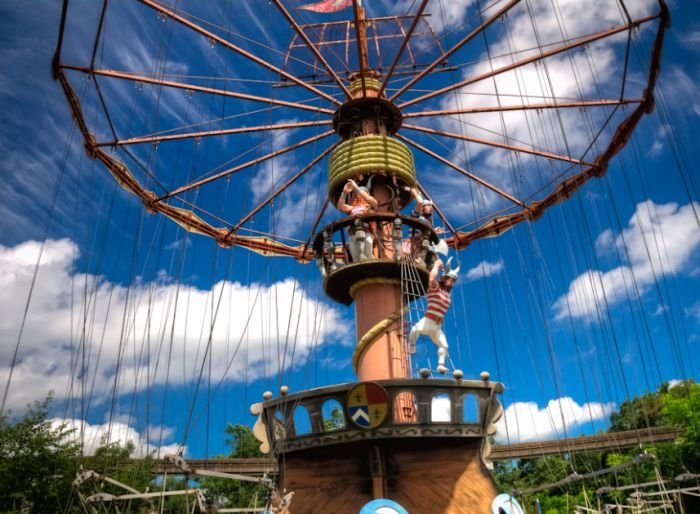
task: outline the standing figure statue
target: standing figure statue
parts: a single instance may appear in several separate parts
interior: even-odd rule
[[[350,252],[353,262],[363,261],[372,257],[373,247],[373,239],[371,229],[368,223],[360,218],[367,214],[374,212],[378,206],[378,202],[370,193],[369,189],[363,186],[359,186],[354,180],[350,179],[345,185],[343,191],[338,200],[337,207],[341,212],[345,213],[357,218],[354,223],[353,227],[349,229],[350,238],[349,247]],[[348,199],[352,194],[352,202],[348,204]]]
[[[436,258],[429,275],[429,284],[427,292],[427,308],[425,314],[411,330],[409,337],[409,353],[416,353],[416,342],[419,336],[424,335],[430,338],[434,344],[438,346],[438,362],[437,371],[444,374],[448,372],[445,362],[448,352],[448,344],[442,328],[443,321],[451,302],[451,291],[458,277],[459,267],[452,269],[451,264],[452,258],[449,258],[444,266],[441,258]],[[438,280],[438,274],[444,268],[442,276]]]

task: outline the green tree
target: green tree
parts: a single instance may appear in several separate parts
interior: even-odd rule
[[[611,424],[610,431],[613,432],[631,430],[659,426],[661,425],[661,393],[656,392],[645,394],[623,402],[618,411],[611,414],[610,419]],[[667,385],[663,385],[662,391],[667,390]]]
[[[682,430],[675,447],[679,450],[677,472],[690,471],[696,473],[700,472],[700,385],[692,381],[684,381],[672,388],[663,397],[661,402],[663,419],[666,424],[678,427]]]
[[[83,462],[83,467],[88,470],[94,471],[144,493],[149,487],[152,491],[154,486],[152,473],[155,463],[151,455],[136,459],[132,459],[135,448],[133,442],[129,441],[125,443],[117,442],[108,442],[103,438],[100,446],[96,449],[93,455],[84,457]],[[112,484],[99,482],[97,486],[99,491],[117,495],[129,494],[126,490]],[[129,506],[120,505],[120,511],[125,512],[138,512],[142,509],[147,509],[146,504],[140,500],[131,501]]]
[[[0,512],[28,512],[33,513],[70,512],[71,498],[71,485],[77,469],[80,452],[78,445],[72,442],[71,431],[64,424],[55,428],[47,418],[52,398],[50,394],[43,402],[35,402],[18,422],[11,423],[7,416],[0,417]]]
[[[205,489],[208,500],[217,508],[240,508],[265,506],[267,491],[265,487],[256,483],[226,479],[204,477],[199,479],[200,486]],[[230,450],[228,457],[233,458],[260,458],[265,456],[259,450],[260,443],[254,435],[249,426],[238,424],[228,424],[225,430],[226,437],[225,441]]]
[[[324,427],[327,431],[340,429],[345,426],[345,421],[343,413],[341,409],[336,405],[331,411],[329,419],[324,419]]]
[[[233,425],[229,423],[225,429],[226,438],[225,443],[231,450],[228,456],[234,458],[252,458],[265,456],[259,450],[260,443],[254,435],[250,427],[240,424]]]
[[[536,497],[540,502],[543,513],[572,512],[574,504],[583,505],[582,491],[584,486],[589,499],[595,497],[595,489],[606,486],[614,487],[645,482],[655,482],[657,468],[664,479],[673,478],[684,472],[700,473],[700,386],[692,381],[684,381],[672,387],[665,383],[656,391],[623,402],[618,411],[612,414],[610,431],[641,429],[651,426],[676,426],[681,429],[681,436],[674,443],[660,443],[648,446],[644,449],[655,456],[655,462],[636,464],[614,474],[604,475],[582,484],[570,485],[537,493]],[[584,455],[576,454],[567,459],[557,456],[542,457],[513,463],[496,463],[494,474],[499,490],[507,492],[522,490],[563,479],[574,471],[580,474],[615,466],[630,461],[640,453],[639,447],[615,452],[594,452]],[[700,512],[700,502],[698,498],[684,497],[685,512]],[[616,491],[605,496],[611,500],[625,503],[631,491]],[[522,499],[528,511],[534,510],[535,497],[527,497]]]

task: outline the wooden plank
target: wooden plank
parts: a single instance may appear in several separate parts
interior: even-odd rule
[[[493,445],[489,459],[494,460],[506,460],[569,453],[573,453],[611,449],[619,449],[632,447],[644,444],[673,441],[679,436],[681,430],[671,427],[653,427],[647,429],[605,433],[588,436],[545,441],[512,444],[508,445]]]

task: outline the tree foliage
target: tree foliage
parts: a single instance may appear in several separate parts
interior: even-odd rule
[[[51,400],[51,395],[45,400],[31,405],[24,416],[15,423],[11,423],[6,416],[0,417],[0,512],[23,512],[36,513],[59,512],[66,510],[71,501],[71,484],[75,476],[80,450],[70,436],[71,432],[65,426],[53,427],[47,419]]]
[[[588,505],[595,508],[597,503],[596,491],[603,487],[616,487],[647,482],[655,482],[659,471],[663,479],[672,479],[683,473],[700,473],[700,385],[690,381],[684,381],[672,387],[664,383],[657,392],[648,393],[623,402],[618,410],[610,416],[611,432],[659,426],[675,426],[681,429],[681,435],[676,442],[648,445],[643,449],[654,457],[652,461],[634,465],[616,473],[600,476],[593,479],[543,491],[522,499],[528,511],[538,512],[537,505],[543,514],[573,512],[575,505]],[[604,451],[566,456],[548,456],[511,463],[495,463],[494,476],[501,491],[516,492],[559,481],[575,473],[584,474],[629,462],[640,453],[639,447],[628,450]],[[604,497],[604,501],[624,503],[633,490],[608,492]],[[700,505],[695,497],[684,497],[685,512],[700,512]]]
[[[217,478],[201,477],[199,481],[200,486],[205,489],[209,500],[218,508],[247,507],[259,507],[264,506],[267,496],[267,490],[261,485],[256,483]],[[248,426],[239,424],[228,424],[225,429],[226,437],[225,441],[230,450],[227,457],[236,458],[260,458],[265,456],[259,450],[260,443]]]

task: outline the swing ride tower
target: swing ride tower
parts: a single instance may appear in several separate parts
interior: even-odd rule
[[[360,58],[358,69],[349,79],[350,98],[337,109],[332,126],[341,140],[328,157],[328,201],[335,207],[348,179],[364,187],[379,203],[374,212],[341,219],[322,229],[314,239],[315,256],[324,277],[324,289],[330,298],[343,304],[355,304],[356,340],[352,361],[358,383],[304,392],[264,403],[268,428],[278,423],[287,430],[268,432],[278,445],[281,462],[281,487],[296,493],[290,512],[357,512],[371,500],[390,499],[412,512],[488,513],[497,491],[486,468],[483,451],[487,436],[493,433],[502,409],[495,395],[504,389],[484,372],[481,381],[462,381],[462,371],[454,371],[454,379],[432,380],[428,369],[422,370],[422,378],[412,378],[407,340],[409,325],[404,318],[410,303],[425,293],[433,254],[427,249],[439,239],[432,225],[423,219],[400,215],[411,199],[410,190],[417,187],[414,159],[408,146],[395,137],[402,124],[401,110],[385,97],[380,73],[370,69],[367,57],[367,24],[363,8],[356,5],[356,39]],[[330,431],[320,423],[322,404],[333,399],[344,405],[346,426]],[[288,433],[295,414],[285,406],[307,409],[312,421],[312,434]],[[452,418],[438,422],[430,414],[435,394],[447,393]],[[373,242],[370,254],[358,260],[348,248],[369,231]],[[476,415],[465,422],[464,410],[473,407]]]
[[[282,510],[294,514],[326,512],[356,514],[372,500],[391,499],[413,514],[489,513],[497,491],[488,470],[489,440],[503,411],[497,396],[505,388],[487,373],[469,369],[470,380],[457,368],[449,375],[434,376],[428,368],[415,372],[406,340],[412,319],[407,315],[425,293],[434,256],[431,248],[442,239],[456,252],[476,240],[499,235],[521,222],[537,220],[547,209],[568,198],[591,179],[604,176],[609,161],[623,147],[642,116],[652,110],[667,11],[662,1],[658,13],[633,19],[625,10],[623,23],[574,38],[511,52],[508,63],[489,58],[487,65],[468,70],[473,74],[455,79],[448,60],[516,7],[520,0],[500,0],[479,11],[478,24],[445,49],[426,21],[427,0],[421,1],[414,15],[367,19],[360,1],[352,1],[353,21],[300,25],[281,0],[272,0],[270,6],[287,21],[294,35],[283,64],[276,64],[231,41],[236,34],[156,0],[141,0],[141,4],[175,26],[205,39],[210,45],[235,54],[243,63],[261,66],[276,77],[278,95],[260,96],[211,83],[184,82],[180,75],[148,74],[99,66],[97,43],[89,65],[65,64],[61,50],[65,12],[52,72],[62,86],[89,157],[101,161],[122,187],[137,197],[148,211],[170,218],[190,232],[212,237],[221,247],[239,246],[266,256],[284,256],[319,266],[325,294],[336,303],[355,306],[355,344],[350,355],[357,382],[294,392],[282,385],[277,396],[270,392],[250,410],[260,416],[254,432],[279,463],[278,492],[294,492],[293,501]],[[608,98],[539,96],[536,102],[508,105],[492,105],[441,105],[435,109],[412,110],[416,105],[495,77],[568,54],[601,41],[633,32],[654,20],[659,24],[651,50],[646,87],[638,97],[631,96],[625,60],[621,88]],[[118,121],[109,116],[104,83],[132,80],[140,86],[183,90],[188,94],[217,95],[227,99],[314,114],[313,120],[206,130],[172,130],[139,137],[121,137]],[[165,187],[176,179],[157,176],[171,164],[147,167],[166,153],[162,151],[139,161],[128,149],[192,139],[209,141],[230,135],[326,127],[333,128],[240,164],[221,163],[213,172],[183,184]],[[566,145],[566,151],[510,140],[495,141],[415,123],[421,119],[474,116],[533,111],[555,127],[559,110],[580,110],[587,124],[602,120],[577,157]],[[416,190],[428,197],[413,150],[462,176],[469,184],[506,205],[476,214],[471,222],[455,227],[437,205],[433,209],[445,227],[444,237],[426,220],[404,213]],[[243,216],[229,212],[230,201],[217,214],[205,206],[206,188],[241,172],[325,139],[334,138],[333,143],[283,182],[273,184],[269,195]],[[406,130],[430,139],[447,138],[546,163],[552,176],[525,194],[518,185],[497,185],[464,164],[405,135]],[[255,217],[269,208],[303,176],[328,158],[324,204],[303,244],[294,247],[284,235],[249,229]],[[334,209],[351,179],[378,202],[373,211],[345,217]],[[107,113],[102,131],[95,130],[71,81],[72,75],[87,75],[95,86],[95,103]],[[295,87],[333,104],[331,109],[283,97]],[[415,83],[440,74],[453,75],[451,85],[413,91]],[[292,70],[298,48],[305,50],[313,72],[303,77]],[[380,48],[388,41],[398,41],[391,64],[378,65]],[[341,422],[329,424],[323,413],[329,404],[342,406]],[[414,60],[427,47],[440,49],[426,64]],[[421,30],[434,39],[412,47],[411,42]],[[362,240],[366,246],[361,259],[351,247]],[[319,87],[330,84],[337,89],[342,101]],[[297,413],[306,413],[309,428],[297,424]],[[336,53],[329,37],[343,33]],[[387,34],[377,29],[384,23],[398,28]],[[344,75],[337,71],[331,57],[347,68]],[[609,108],[611,114],[598,117],[592,111]],[[404,102],[397,100],[406,91],[415,95]],[[401,67],[402,82],[392,82]],[[613,132],[604,145],[598,137]],[[410,63],[399,65],[405,53]],[[139,165],[126,166],[130,158]]]

